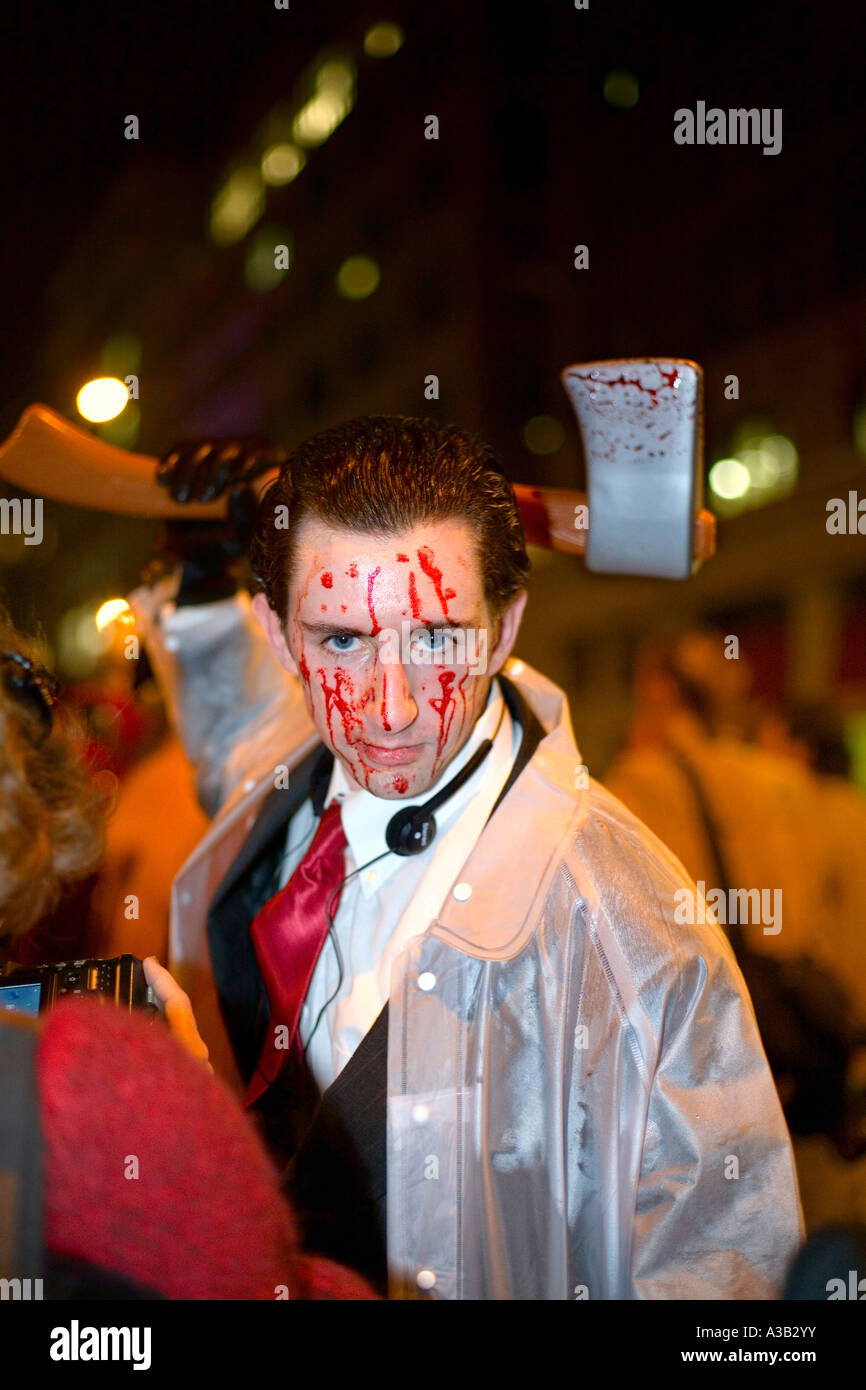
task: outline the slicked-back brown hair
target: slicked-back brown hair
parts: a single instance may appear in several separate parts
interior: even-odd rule
[[[399,416],[368,416],[320,432],[297,447],[289,456],[277,480],[264,493],[256,519],[250,554],[254,580],[285,628],[299,524],[308,516],[351,532],[392,536],[426,522],[456,519],[467,522],[475,534],[477,557],[488,607],[496,618],[527,582],[530,566],[514,493],[492,449],[472,433],[428,419]]]

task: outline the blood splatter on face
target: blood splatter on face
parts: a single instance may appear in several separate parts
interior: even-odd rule
[[[349,532],[308,517],[300,526],[285,637],[304,689],[307,707],[319,733],[340,760],[350,781],[385,799],[418,798],[437,782],[468,737],[487,699],[490,680],[506,658],[496,659],[496,630],[485,599],[472,529],[458,518],[428,523],[390,538]],[[430,659],[448,635],[462,631],[468,640],[446,652],[448,661]],[[322,614],[321,586],[331,589],[327,616]],[[487,661],[476,661],[479,650],[487,654]]]
[[[456,591],[452,589],[443,589],[442,570],[435,565],[433,552],[429,546],[423,546],[417,552],[419,565],[434,587],[445,617],[449,617],[447,605],[448,601],[456,596]]]

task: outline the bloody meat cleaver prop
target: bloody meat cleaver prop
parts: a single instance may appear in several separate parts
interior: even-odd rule
[[[566,368],[561,377],[577,413],[585,444],[589,493],[516,484],[515,492],[528,543],[566,553],[586,554],[589,567],[598,571],[684,578],[715,551],[715,517],[699,508],[701,471],[700,370],[692,363],[664,359],[630,359],[616,362],[579,364]],[[117,514],[167,520],[220,519],[227,513],[225,496],[210,503],[176,503],[155,477],[156,459],[111,445],[38,402],[24,410],[14,431],[0,447],[0,478],[33,495]],[[689,390],[673,384],[672,371],[691,383]],[[603,371],[609,400],[594,387]],[[254,484],[260,491],[275,474],[266,474]]]
[[[681,359],[640,358],[571,365],[560,376],[579,420],[587,463],[589,519],[586,562],[590,571],[683,579],[695,569],[694,521],[702,515],[703,463],[702,371],[696,363]]]

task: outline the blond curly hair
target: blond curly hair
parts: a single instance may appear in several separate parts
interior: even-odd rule
[[[67,739],[56,732],[44,739],[37,712],[27,703],[14,694],[0,677],[0,946],[26,931],[57,906],[64,886],[93,872],[104,850],[107,809],[105,796],[76,757]],[[39,660],[37,645],[15,629],[6,613],[0,608],[0,650]]]

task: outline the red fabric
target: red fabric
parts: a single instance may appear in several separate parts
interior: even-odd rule
[[[344,851],[347,844],[338,803],[334,801],[324,812],[310,847],[285,886],[265,904],[250,926],[251,936],[270,1004],[268,1033],[259,1062],[243,1102],[249,1107],[275,1079],[292,1049],[298,1046],[298,1028],[302,1007],[319,957],[328,934],[329,914],[332,922],[339,905],[344,869]],[[282,1025],[288,1029],[289,1047],[276,1048],[276,1029]]]
[[[46,1017],[36,1056],[45,1156],[44,1202],[45,1244],[50,1250],[106,1268],[174,1299],[275,1299],[283,1285],[291,1298],[374,1299],[375,1295],[359,1276],[324,1261],[299,1255],[293,1215],[279,1192],[277,1175],[255,1132],[228,1090],[178,1044],[163,1025],[89,1000],[65,1000]]]

